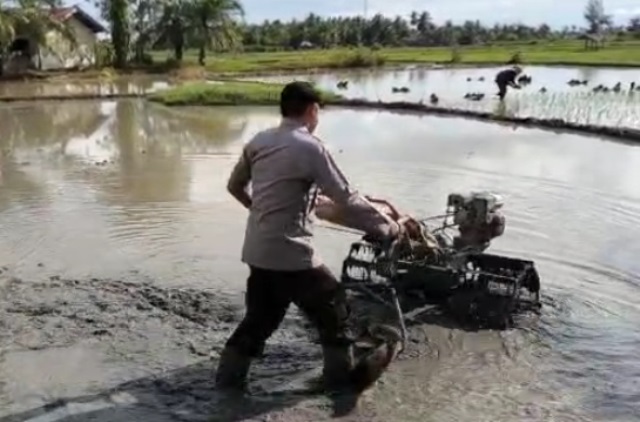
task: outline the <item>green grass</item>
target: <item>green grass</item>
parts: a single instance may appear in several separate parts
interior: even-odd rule
[[[186,83],[179,86],[155,92],[149,96],[149,100],[170,106],[187,105],[275,105],[279,103],[280,93],[284,85],[276,83],[246,82],[233,81],[216,83],[196,82]],[[341,97],[328,92],[319,91],[324,101],[335,100]]]
[[[386,64],[427,63],[451,63],[452,49],[448,47],[433,47],[431,48],[386,48],[375,51],[360,49],[344,49],[268,52],[261,53],[213,54],[207,60],[206,70],[216,73],[231,73],[285,71],[326,68],[347,68],[379,66]],[[597,51],[586,51],[581,41],[557,41],[520,44],[505,44],[490,46],[459,47],[457,64],[505,64],[518,52],[524,64],[551,64],[618,66],[640,66],[640,41],[610,41],[605,48]],[[187,50],[184,60],[185,65],[197,64],[197,52]],[[154,59],[158,62],[162,62],[171,56],[170,51],[153,52]]]
[[[273,70],[290,71],[294,70],[318,68],[351,68],[380,66],[386,64],[383,55],[366,49],[337,49],[333,50],[322,50],[295,52],[291,51],[261,53],[213,54],[207,59],[206,70],[215,73],[230,73],[259,72]],[[184,65],[197,65],[197,52],[187,51],[183,61]],[[153,53],[154,61],[162,63],[171,57],[171,53],[166,51]]]

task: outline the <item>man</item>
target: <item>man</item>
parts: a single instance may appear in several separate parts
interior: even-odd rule
[[[355,227],[382,241],[389,241],[400,235],[403,227],[379,211],[368,201],[351,187],[320,140],[312,135],[317,125],[321,98],[309,83],[293,82],[284,87],[280,97],[281,124],[277,127],[260,132],[246,145],[230,176],[227,190],[249,211],[241,260],[249,266],[250,272],[247,282],[245,317],[228,340],[222,353],[216,376],[217,387],[226,390],[244,390],[251,361],[261,353],[266,341],[282,322],[291,302],[303,311],[318,330],[324,358],[323,381],[328,389],[348,388],[354,367],[352,345],[346,331],[348,309],[338,281],[321,261],[312,245],[312,212],[320,193],[349,214]],[[245,190],[251,182],[251,195]]]
[[[495,80],[499,90],[498,95],[501,101],[504,100],[507,90],[508,86],[516,89],[520,89],[520,86],[516,82],[516,77],[522,73],[522,69],[518,66],[514,66],[513,68],[503,70],[498,73]]]

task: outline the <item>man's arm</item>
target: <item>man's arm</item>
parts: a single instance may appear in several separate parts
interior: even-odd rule
[[[395,221],[399,219],[401,215],[397,208],[389,202],[387,200],[376,198],[369,196],[365,195],[364,197],[372,204],[380,204],[387,209],[390,217]]]
[[[308,150],[309,167],[313,180],[323,193],[341,209],[340,218],[344,217],[348,226],[352,227],[383,238],[393,237],[397,235],[400,229],[399,225],[390,218],[382,213],[355,190],[351,188],[346,178],[340,170],[329,153],[324,146],[319,143]]]
[[[509,78],[507,82],[508,85],[513,88],[518,89],[520,88],[520,86],[516,81],[516,76],[515,72],[511,72],[509,76]]]
[[[239,159],[235,165],[228,180],[227,189],[230,194],[248,210],[251,206],[251,199],[246,190],[251,178],[251,173],[250,162],[247,153],[246,147],[245,146]]]

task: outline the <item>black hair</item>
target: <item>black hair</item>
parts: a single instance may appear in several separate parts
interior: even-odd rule
[[[295,118],[300,117],[304,114],[309,106],[316,103],[321,105],[321,94],[315,89],[313,85],[307,82],[299,81],[288,83],[282,90],[280,98],[280,110],[283,117]]]

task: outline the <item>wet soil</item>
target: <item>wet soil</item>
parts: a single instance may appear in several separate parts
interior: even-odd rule
[[[213,381],[218,356],[225,340],[241,319],[243,311],[241,297],[194,289],[161,288],[148,283],[107,279],[74,280],[51,276],[48,281],[32,282],[13,277],[7,267],[0,276],[0,394],[0,422],[37,421],[93,421],[114,422],[124,419],[143,421],[318,421],[340,416],[345,420],[358,421],[386,420],[393,415],[403,415],[404,420],[424,420],[436,407],[425,399],[436,385],[430,385],[429,378],[438,378],[436,368],[442,357],[455,351],[468,353],[464,331],[434,307],[416,315],[410,325],[407,347],[392,365],[392,373],[359,398],[332,398],[317,394],[305,394],[308,380],[319,373],[321,357],[314,330],[293,306],[285,321],[269,342],[265,355],[253,365],[251,373],[251,395],[246,397],[224,397],[215,391]],[[375,322],[393,322],[393,311],[351,296],[353,330]],[[407,386],[407,370],[419,374],[417,387]],[[472,340],[473,348],[487,347],[487,343]],[[507,341],[500,352],[517,347]]]
[[[150,284],[106,279],[72,280],[54,276],[44,282],[28,282],[8,276],[6,268],[0,282],[0,379],[6,380],[1,389],[2,421],[30,420],[41,414],[47,414],[54,421],[55,411],[66,413],[90,411],[98,420],[116,421],[119,414],[136,415],[136,420],[211,420],[212,415],[221,413],[212,382],[218,354],[231,331],[241,319],[243,310],[239,299],[194,289],[163,289]],[[266,390],[294,377],[319,367],[321,355],[308,325],[294,309],[279,331],[275,334],[265,355],[252,369],[253,390]],[[244,400],[235,411],[226,400],[223,407],[232,413],[213,420],[254,420],[249,413],[263,414],[291,399],[257,400],[265,405],[252,404],[253,410],[247,409]],[[87,420],[78,415],[65,420]],[[103,408],[91,412],[91,405]],[[82,410],[82,402],[88,410]]]
[[[48,281],[34,282],[12,277],[8,268],[4,268],[0,280],[0,378],[5,381],[0,387],[1,421],[82,420],[116,421],[125,414],[138,420],[221,421],[252,420],[321,420],[339,412],[347,411],[352,420],[370,420],[376,415],[366,393],[355,410],[353,397],[343,403],[320,395],[307,394],[307,380],[318,374],[321,363],[321,354],[312,327],[293,306],[280,330],[271,339],[264,357],[253,365],[251,375],[253,396],[233,399],[217,396],[213,383],[217,358],[226,339],[242,317],[243,310],[240,298],[196,289],[160,288],[149,283],[104,279],[73,280],[52,276]],[[393,312],[351,296],[353,331],[374,322],[393,322]],[[406,361],[437,356],[438,352],[430,347],[424,327],[413,325],[410,329],[410,342],[396,361]],[[442,323],[445,317],[432,315]]]

